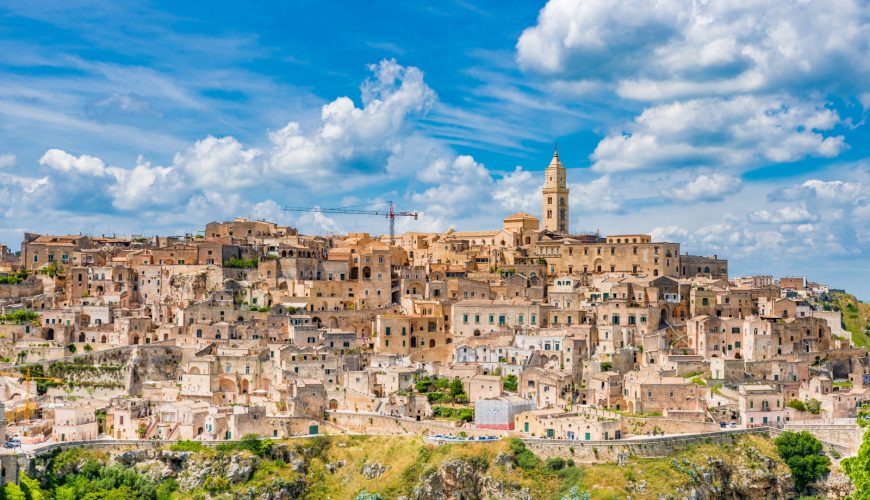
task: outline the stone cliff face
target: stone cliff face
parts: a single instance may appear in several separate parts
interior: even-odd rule
[[[528,490],[497,480],[486,474],[488,463],[484,460],[473,460],[453,459],[445,463],[438,469],[423,475],[414,489],[410,499],[417,500],[461,500],[484,499],[524,500],[531,500],[532,496]]]
[[[737,446],[720,456],[710,455],[704,456],[695,461],[672,459],[672,468],[678,472],[685,473],[689,480],[684,486],[677,488],[678,498],[704,499],[718,500],[750,498],[757,499],[788,499],[796,497],[793,482],[789,469],[774,457],[766,455],[754,446],[748,445]]]
[[[176,451],[148,448],[113,452],[103,456],[98,460],[106,465],[116,464],[132,469],[156,483],[170,479],[177,481],[181,493],[202,490],[221,492],[232,487],[249,483],[260,464],[261,459],[248,453],[239,452],[202,454],[186,451]],[[250,486],[240,497],[236,491],[237,498],[276,500],[298,499],[306,490],[306,483],[302,480],[291,480],[277,476]],[[278,460],[286,464],[287,469],[294,472],[304,473],[308,465],[308,457],[287,445],[274,445],[266,458]],[[56,479],[62,480],[67,476],[80,473],[87,468],[87,461],[93,456],[84,456],[78,460],[67,462],[61,470],[55,472]],[[39,463],[34,467],[35,477],[41,479],[46,476],[46,463]]]
[[[728,463],[722,459],[710,458],[707,467],[701,469],[699,480],[693,481],[681,490],[685,498],[718,500],[751,498],[756,499],[787,499],[794,498],[793,482],[790,474],[775,467],[773,461],[765,457],[761,464]]]
[[[574,467],[570,460],[543,462],[531,455],[524,455],[505,443],[488,445],[431,447],[410,438],[347,438],[343,437],[280,442],[259,450],[223,444],[216,451],[196,443],[185,443],[170,450],[149,444],[132,448],[83,450],[63,456],[39,458],[31,471],[38,480],[53,477],[62,482],[67,475],[93,473],[93,461],[134,470],[153,484],[175,481],[179,495],[206,498],[242,498],[276,500],[296,498],[335,498],[421,500],[530,500],[538,498],[585,499],[593,491],[607,497],[666,500],[700,499],[789,499],[795,497],[791,473],[766,440],[760,437],[745,438],[731,446],[701,445],[667,458],[638,458],[626,454],[614,462]],[[848,479],[834,474],[813,487],[816,495],[842,499],[852,491]]]

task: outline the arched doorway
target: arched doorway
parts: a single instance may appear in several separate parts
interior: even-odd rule
[[[49,328],[46,332],[45,336],[46,340],[54,340],[55,336],[55,333],[53,328]]]
[[[429,342],[429,346],[430,348],[434,348],[436,344],[436,343],[434,339],[430,339]]]
[[[599,273],[602,272],[603,268],[603,259],[599,258],[595,260],[593,266],[594,271]]]
[[[226,393],[236,393],[236,385],[234,381],[230,379],[226,378],[221,378],[219,382],[220,391]]]

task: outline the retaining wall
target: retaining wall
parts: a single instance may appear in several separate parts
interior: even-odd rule
[[[675,452],[684,450],[691,445],[711,443],[720,444],[732,444],[736,438],[746,434],[767,434],[767,428],[757,428],[753,429],[743,429],[678,436],[666,436],[638,439],[632,439],[601,441],[559,440],[535,439],[524,439],[527,447],[542,458],[557,457],[570,458],[579,463],[593,463],[615,461],[620,453],[625,453],[641,457],[654,458],[669,456]]]

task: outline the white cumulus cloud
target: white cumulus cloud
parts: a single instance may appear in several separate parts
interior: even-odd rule
[[[623,129],[614,131],[599,142],[591,156],[594,162],[593,169],[602,172],[614,172],[661,168],[706,166],[745,168],[768,162],[778,163],[795,161],[808,156],[835,157],[846,147],[843,136],[825,134],[840,122],[837,112],[821,105],[795,101],[788,98],[741,96],[728,99],[712,98],[698,99],[655,106],[646,109]]]
[[[803,206],[785,206],[772,211],[763,210],[750,213],[748,217],[751,222],[762,224],[805,224],[815,222],[820,219],[817,215],[812,213]]]
[[[865,82],[870,75],[870,5],[863,0],[843,0],[820,2],[796,0],[710,1],[687,2],[680,0],[550,0],[541,11],[536,24],[523,32],[517,43],[516,60],[522,68],[580,80],[597,78],[613,82],[620,96],[641,100],[657,100],[706,95],[724,95],[778,91],[796,86],[813,85],[847,93],[866,92]]]
[[[357,164],[380,169],[390,162],[391,155],[401,149],[401,142],[412,133],[407,122],[409,117],[424,115],[436,101],[436,93],[423,81],[423,72],[415,67],[404,67],[391,58],[370,66],[373,76],[361,85],[362,107],[357,107],[350,97],[340,97],[322,107],[319,128],[307,133],[298,122],[292,122],[270,134],[271,149],[268,170],[283,177],[293,177],[302,182],[315,183],[335,174],[336,170]]]
[[[188,149],[175,155],[173,161],[174,165],[183,170],[197,187],[207,188],[232,189],[248,187],[262,181],[262,165],[258,162],[261,152],[255,149],[245,149],[241,143],[231,136],[219,138],[210,136],[198,141]]]
[[[742,188],[742,181],[737,177],[722,173],[702,173],[687,182],[673,185],[664,192],[665,195],[680,201],[686,202],[703,201],[717,201],[737,192]]]

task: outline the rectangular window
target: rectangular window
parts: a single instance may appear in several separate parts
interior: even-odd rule
[[[464,324],[468,324],[468,314],[463,314],[463,322]]]
[[[391,329],[390,327],[386,327],[385,330],[385,336],[390,336],[391,334]]]

